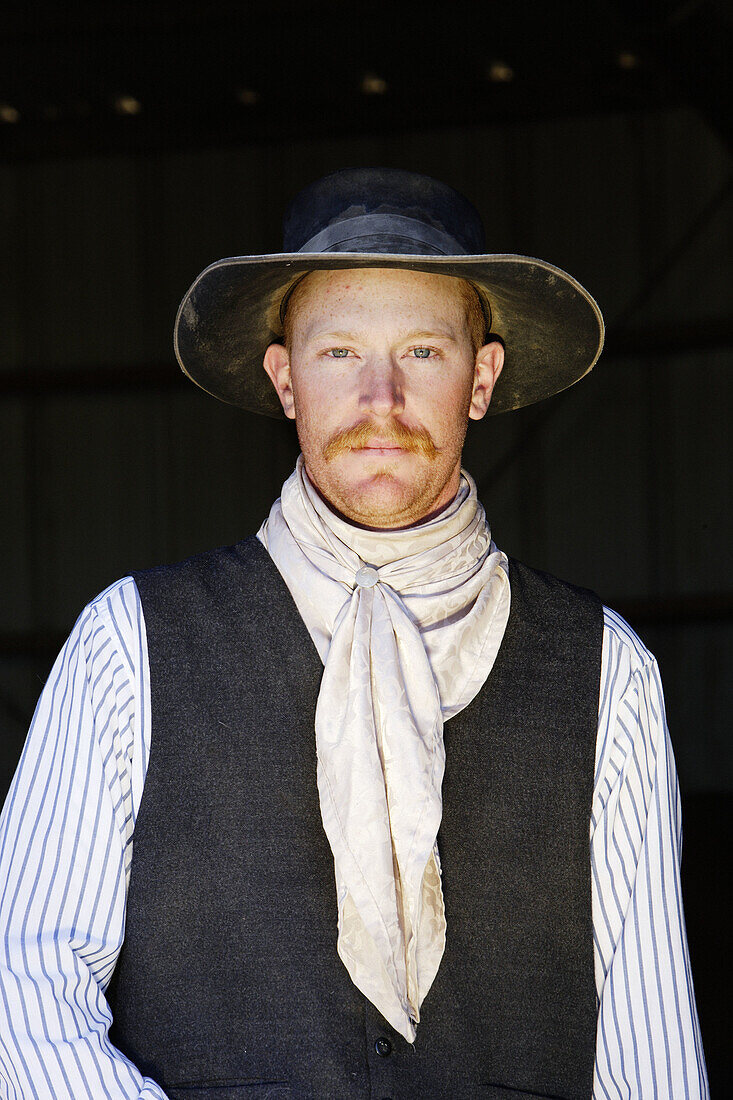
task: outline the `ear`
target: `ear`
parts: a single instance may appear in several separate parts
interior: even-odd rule
[[[289,356],[285,346],[273,342],[266,350],[263,361],[264,368],[271,380],[282,406],[286,417],[295,420],[295,409],[291,378]]]
[[[476,355],[472,398],[469,413],[470,419],[479,420],[484,417],[488,409],[494,387],[504,365],[504,348],[501,342],[497,340],[485,345],[479,349]]]

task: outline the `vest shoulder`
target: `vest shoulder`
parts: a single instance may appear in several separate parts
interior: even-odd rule
[[[190,590],[207,590],[213,593],[232,586],[242,589],[249,587],[248,580],[260,577],[270,579],[275,568],[269,555],[256,536],[252,535],[235,544],[220,547],[193,555],[181,561],[132,572],[132,576],[144,602],[148,598],[163,597],[167,594],[180,597]]]
[[[509,571],[512,608],[515,614],[528,628],[532,628],[546,636],[555,636],[557,642],[582,635],[600,646],[604,627],[604,613],[602,601],[593,591],[570,583],[551,574],[531,567],[510,557]]]
[[[595,592],[562,579],[550,573],[537,569],[510,557],[509,562],[510,585],[514,591],[515,586],[532,593],[534,598],[554,599],[559,601],[587,603],[602,609],[601,600]]]

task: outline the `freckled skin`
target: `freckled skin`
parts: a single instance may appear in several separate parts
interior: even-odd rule
[[[487,344],[474,355],[465,310],[454,279],[448,276],[396,269],[367,268],[347,271],[314,271],[297,287],[289,305],[290,348],[275,343],[268,348],[263,362],[288,417],[294,418],[308,476],[326,501],[345,518],[364,527],[390,529],[410,526],[440,512],[454,497],[459,485],[461,454],[469,418],[480,419],[485,413],[504,359],[500,344]],[[332,440],[358,426],[354,446],[328,448]],[[411,433],[422,435],[422,446],[412,447]]]

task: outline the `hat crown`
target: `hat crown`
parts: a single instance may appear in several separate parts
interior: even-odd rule
[[[353,252],[438,255],[481,254],[485,253],[485,236],[480,216],[468,199],[448,185],[421,174],[391,168],[351,168],[338,171],[313,182],[298,193],[286,211],[283,224],[283,252]]]

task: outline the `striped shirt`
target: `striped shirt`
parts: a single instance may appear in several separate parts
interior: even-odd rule
[[[0,819],[0,1093],[2,1100],[165,1100],[165,1093],[110,1044],[106,1034],[112,1018],[104,995],[122,944],[135,821],[144,785],[151,735],[150,688],[145,628],[138,592],[131,577],[113,584],[84,610],[55,663],[36,710],[24,751]],[[656,662],[624,619],[605,608],[594,792],[590,826],[595,977],[599,1005],[593,1100],[625,1100],[632,1097],[697,1099],[709,1095],[686,940],[680,888],[681,821],[679,791]]]

